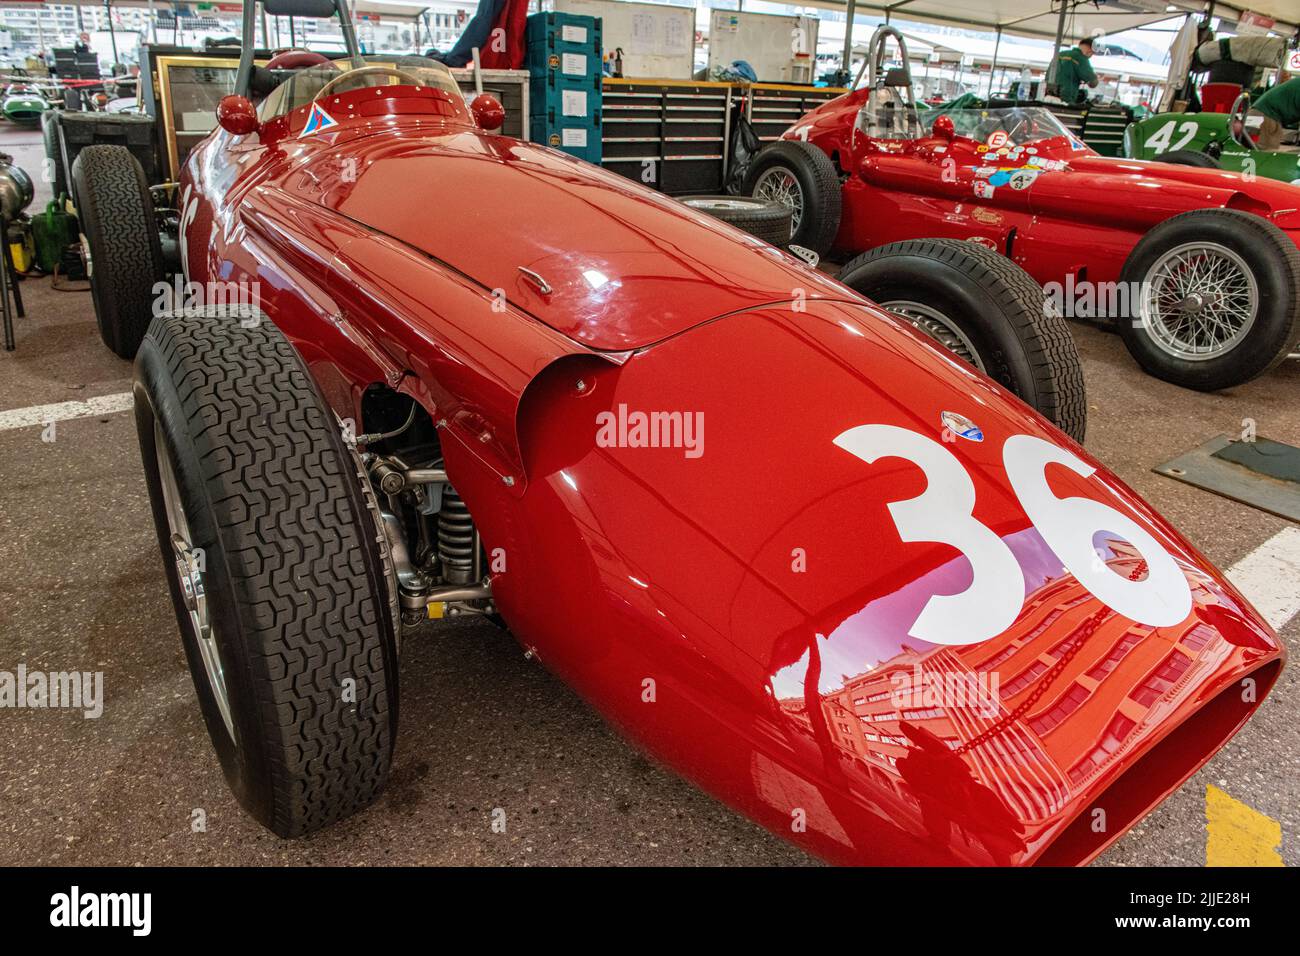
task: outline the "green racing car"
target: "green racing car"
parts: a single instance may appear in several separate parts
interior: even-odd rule
[[[1243,94],[1234,104],[1231,112],[1159,113],[1129,125],[1124,132],[1124,156],[1132,159],[1152,160],[1224,170],[1300,184],[1300,151],[1271,151],[1258,149],[1243,128],[1250,101]]]

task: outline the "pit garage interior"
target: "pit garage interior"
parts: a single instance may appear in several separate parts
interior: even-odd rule
[[[40,123],[0,122],[0,149],[30,180],[33,195],[22,210],[6,207],[22,315],[11,297],[13,344],[0,358],[0,670],[103,672],[103,716],[9,706],[0,713],[0,862],[101,865],[814,865],[819,859],[717,801],[628,743],[533,653],[494,622],[472,613],[405,627],[402,640],[400,733],[386,787],[369,808],[299,839],[281,839],[243,811],[226,783],[198,708],[159,551],[132,410],[133,365],[104,347],[87,279],[44,273],[20,247],[14,221],[44,217],[55,195]],[[855,76],[832,76],[847,51],[852,74],[872,55],[867,41],[882,22],[899,27],[914,51],[911,84],[946,100],[965,94],[990,100],[1020,78],[1047,85],[1046,67],[1084,36],[1134,36],[1141,26],[1168,24],[1151,42],[1172,42],[1182,22],[1213,22],[1219,37],[1280,36],[1295,57],[1296,12],[1282,1],[1056,4],[1049,0],[917,0],[849,5],[859,19],[846,39],[843,3],[817,0],[798,9],[742,2],[739,10],[694,10],[685,22],[704,26],[676,76],[633,72],[634,52],[651,63],[657,51],[627,45],[622,76],[603,75],[603,117],[586,131],[603,145],[589,159],[669,195],[726,194],[740,116],[765,148],[808,111],[833,100]],[[1117,331],[1091,319],[1068,321],[1086,389],[1086,448],[1233,582],[1294,654],[1300,633],[1300,476],[1300,354],[1230,388],[1198,391],[1143,372]],[[1300,684],[1291,664],[1239,733],[1096,859],[1100,866],[1300,863]],[[151,4],[112,3],[118,30],[132,37],[113,53],[142,64],[139,101],[154,111],[151,182],[174,181],[210,129],[176,98],[230,66],[239,50],[192,51],[169,41],[186,23]],[[1046,94],[1071,136],[1103,155],[1124,156],[1120,133],[1173,91],[1168,56],[1123,54],[1117,42],[1093,58],[1108,100],[1074,112]],[[364,42],[448,49],[474,10],[356,1],[351,12]],[[747,17],[820,22],[814,55],[797,56],[757,82],[718,73],[701,40],[726,48],[727,61],[770,59],[770,44],[746,50]],[[468,100],[486,88],[504,103],[504,135],[567,145],[571,140],[529,111],[529,69],[473,68],[452,70]],[[1237,466],[1222,494],[1197,485],[1208,458],[1197,449],[1264,440],[1283,462],[1272,477]],[[621,0],[557,1],[577,17],[607,7],[603,61],[614,52],[611,23],[640,31],[653,17],[620,14]],[[314,48],[319,35],[278,19],[258,24],[258,46]],[[832,278],[859,252],[834,249],[815,268]],[[96,77],[81,76],[82,112],[95,112]],[[1243,836],[1214,847],[1214,821],[1225,819]],[[688,135],[671,119],[724,116],[726,125],[701,123]],[[512,210],[499,209],[494,228],[511,230]],[[209,73],[200,57],[227,57]],[[91,28],[97,50],[108,34]]]

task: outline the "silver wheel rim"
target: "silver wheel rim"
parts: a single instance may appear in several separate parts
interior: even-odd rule
[[[215,634],[209,616],[203,573],[203,565],[191,543],[188,523],[182,507],[179,487],[160,424],[155,420],[155,449],[172,552],[184,604],[210,687],[225,726],[233,742],[235,736],[228,694]]]
[[[750,210],[760,208],[763,204],[744,199],[716,198],[718,199],[684,199],[685,204],[694,208],[705,210]]]
[[[880,307],[905,319],[914,327],[981,372],[987,371],[973,342],[953,320],[932,307],[910,300],[896,300],[880,303]]]
[[[1250,268],[1237,253],[1217,243],[1191,242],[1174,247],[1163,254],[1147,271],[1141,291],[1140,322],[1153,343],[1163,352],[1184,361],[1206,361],[1220,357],[1238,346],[1254,326],[1259,306],[1259,287]]]
[[[754,198],[775,202],[790,208],[792,216],[792,234],[798,230],[801,220],[804,207],[804,201],[801,188],[797,179],[789,169],[781,166],[773,166],[762,173],[755,182],[753,193]]]

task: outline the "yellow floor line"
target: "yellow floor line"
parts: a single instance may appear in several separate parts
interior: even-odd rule
[[[1206,794],[1206,865],[1212,867],[1242,866],[1257,867],[1280,867],[1286,865],[1277,851],[1282,839],[1281,826],[1279,822],[1235,799],[1215,786],[1207,785]]]

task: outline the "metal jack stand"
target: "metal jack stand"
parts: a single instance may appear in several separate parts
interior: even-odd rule
[[[0,266],[0,309],[3,315],[4,347],[5,351],[15,351],[16,343],[13,321],[15,308],[19,318],[26,317],[18,283],[19,279],[13,262],[9,239],[10,222],[6,219],[0,219],[0,235],[3,239],[3,262]]]

